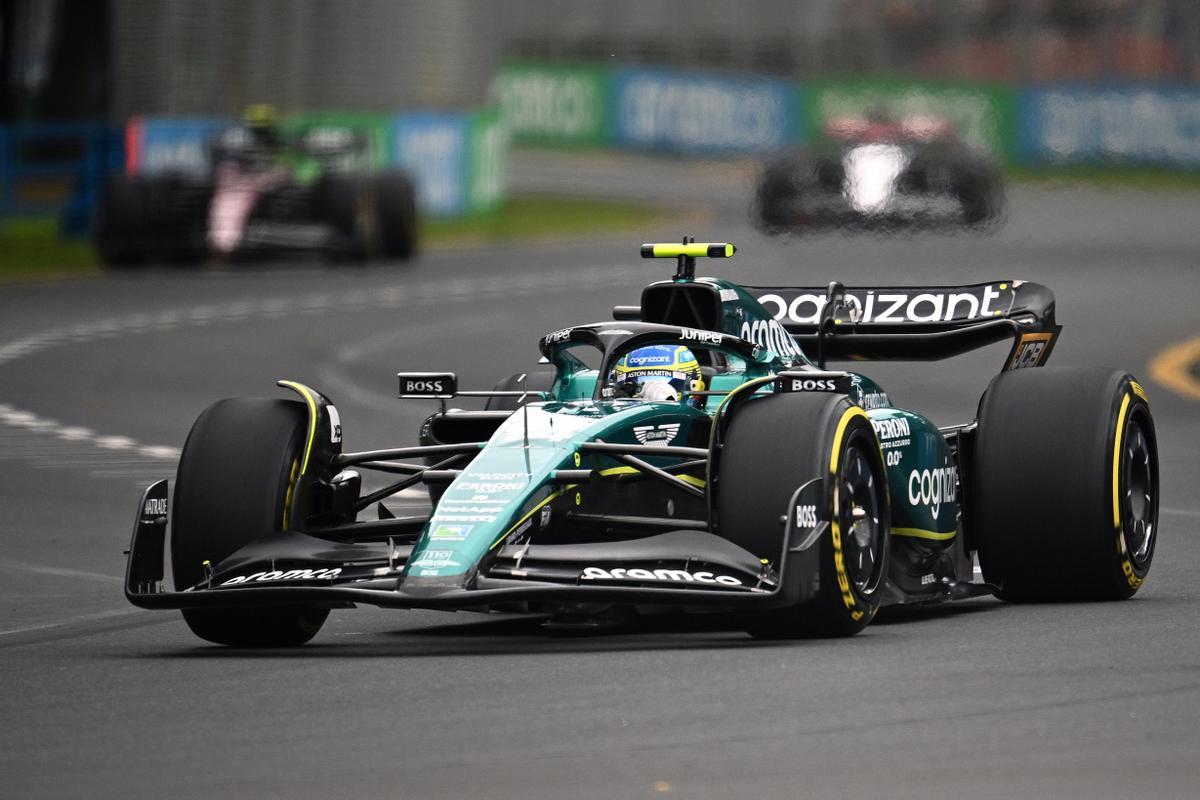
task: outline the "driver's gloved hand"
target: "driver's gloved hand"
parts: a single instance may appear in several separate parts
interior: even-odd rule
[[[679,395],[676,389],[666,382],[650,382],[645,385],[642,392],[641,399],[654,402],[678,401]]]

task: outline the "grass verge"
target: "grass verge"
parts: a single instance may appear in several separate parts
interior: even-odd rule
[[[1061,184],[1088,186],[1103,188],[1128,188],[1144,190],[1200,190],[1200,171],[1187,171],[1174,169],[1144,166],[1066,165],[1040,168],[1015,166],[1006,169],[1008,177],[1014,181],[1024,183]]]
[[[452,219],[429,218],[422,222],[422,244],[434,247],[463,245],[484,242],[554,238],[568,235],[618,232],[645,227],[649,223],[667,218],[670,213],[660,207],[633,202],[552,195],[522,195],[511,197],[503,207],[493,212]]]
[[[510,241],[526,241],[576,235],[616,233],[643,228],[648,224],[670,218],[670,212],[660,207],[633,202],[546,195],[513,196],[501,209],[454,219],[425,218],[420,223],[422,245],[434,249],[475,246]],[[38,278],[56,278],[95,274],[101,267],[90,239],[60,239],[56,217],[9,218],[0,222],[0,282]]]
[[[89,239],[61,239],[58,232],[58,220],[54,217],[35,217],[31,218],[11,218],[0,221],[0,280],[34,277],[62,277],[94,273],[98,268],[98,259]]]

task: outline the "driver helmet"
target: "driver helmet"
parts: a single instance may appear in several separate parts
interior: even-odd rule
[[[625,397],[659,401],[678,401],[682,392],[690,390],[702,391],[705,387],[697,358],[689,348],[681,345],[651,345],[631,351],[617,361],[610,379],[616,397]],[[689,402],[697,408],[703,407],[705,397],[690,397]]]
[[[255,145],[270,149],[277,148],[282,144],[278,113],[275,107],[269,104],[254,104],[246,107],[243,112],[243,124]]]

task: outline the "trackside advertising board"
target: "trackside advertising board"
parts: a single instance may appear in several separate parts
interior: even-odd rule
[[[471,112],[468,116],[468,161],[466,195],[466,209],[473,213],[490,211],[502,204],[506,193],[507,155],[510,143],[510,133],[497,107]]]
[[[610,109],[613,143],[631,148],[666,150],[687,153],[747,153],[771,151],[784,146],[796,138],[801,115],[796,89],[791,84],[773,79],[749,77],[739,78],[663,70],[615,69],[612,74]]]
[[[390,116],[383,114],[366,112],[344,111],[319,111],[287,117],[281,121],[281,127],[288,136],[296,138],[324,129],[343,130],[367,139],[366,166],[380,170],[388,165],[388,156],[387,139]]]
[[[595,146],[607,143],[606,115],[608,103],[609,79],[606,68],[587,65],[556,65],[525,62],[511,62],[502,66],[492,83],[490,91],[492,102],[499,106],[504,121],[516,142],[563,146]]]
[[[452,215],[465,211],[466,203],[463,190],[467,177],[466,141],[467,133],[462,115],[454,113],[423,113],[398,116],[393,120],[391,132],[391,162],[410,170],[416,182],[418,208],[428,213],[440,215]]]
[[[849,116],[860,117],[872,111],[884,111],[895,117],[929,115],[947,118],[966,140],[994,154],[1011,158],[1014,152],[1013,142],[1015,94],[1012,89],[998,85],[948,82],[919,82],[900,79],[850,79],[827,81],[814,81],[807,84],[808,113],[807,140],[819,139],[830,119]]]
[[[1029,163],[1139,163],[1194,168],[1200,167],[1200,89],[1179,87],[1140,87],[1120,86],[1098,87],[1056,86],[1021,91],[1020,99],[1019,147],[1022,158]]]
[[[399,115],[393,119],[390,136],[391,164],[404,167],[415,177],[418,196],[418,205],[424,213],[449,216],[488,211],[501,204],[505,196],[506,164],[509,136],[497,109],[474,112],[438,112]]]
[[[125,167],[129,174],[146,172],[177,171],[192,173],[206,173],[209,169],[209,143],[229,122],[215,118],[154,118],[136,117],[127,122],[125,134]]]

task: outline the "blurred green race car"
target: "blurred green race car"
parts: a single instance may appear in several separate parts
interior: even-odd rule
[[[227,259],[309,252],[331,258],[410,258],[417,252],[417,213],[414,183],[409,173],[394,169],[372,169],[367,134],[344,126],[314,126],[290,135],[279,128],[269,107],[251,107],[243,123],[223,130],[209,145],[211,170],[207,176],[181,172],[109,177],[97,211],[96,240],[101,259],[110,266],[132,266],[150,261],[197,262],[210,256]]]

